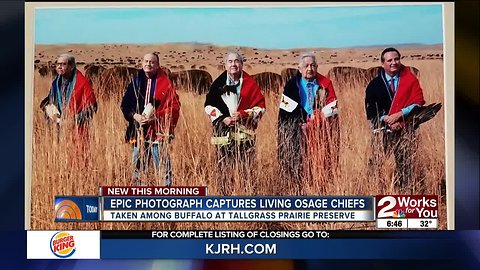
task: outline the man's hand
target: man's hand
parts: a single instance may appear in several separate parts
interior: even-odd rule
[[[53,115],[51,118],[54,122],[60,125],[62,122],[61,117],[58,115]]]
[[[236,119],[237,118],[231,117],[225,117],[222,121],[225,125],[231,127],[235,125]]]
[[[240,114],[239,112],[235,112],[233,113],[232,113],[231,117],[233,121],[237,121],[240,120],[241,115]]]
[[[402,125],[398,122],[395,123],[391,125],[390,124],[390,129],[394,131],[398,131],[398,130],[402,129]]]
[[[240,120],[240,116],[241,117],[239,112],[235,112],[229,117],[225,117],[222,121],[224,124],[230,127],[234,126],[236,123],[236,122]]]
[[[149,123],[155,119],[153,118],[149,118],[151,119],[144,117],[146,116],[140,115],[142,114],[135,113],[133,117],[135,121],[137,121],[140,125],[141,126]]]
[[[399,121],[403,117],[403,113],[400,111],[396,113],[393,113],[395,114],[385,116],[384,121],[386,123],[391,126],[393,124]]]

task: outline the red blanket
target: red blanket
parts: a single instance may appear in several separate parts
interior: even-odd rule
[[[425,101],[423,96],[423,92],[421,88],[418,80],[408,67],[404,66],[401,71],[399,75],[399,84],[390,108],[389,115],[399,112],[401,109],[413,104],[417,104],[421,106],[425,105]]]

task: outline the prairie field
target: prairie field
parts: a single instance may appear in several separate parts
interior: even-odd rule
[[[109,85],[111,96],[97,95],[98,111],[94,118],[85,149],[85,160],[78,158],[76,144],[66,123],[59,132],[46,124],[45,117],[39,107],[41,100],[46,97],[53,77],[41,77],[36,71],[33,77],[33,132],[31,190],[31,219],[31,230],[92,230],[195,229],[374,229],[375,223],[295,222],[272,223],[260,222],[106,222],[63,223],[54,222],[54,195],[98,195],[99,186],[112,186],[131,185],[131,146],[123,141],[127,124],[120,110],[120,102],[124,89],[117,85]],[[295,190],[287,180],[278,178],[277,145],[276,131],[280,96],[275,93],[265,93],[267,109],[257,128],[257,141],[256,156],[257,168],[255,176],[246,183],[242,176],[236,175],[234,184],[231,188],[234,195],[288,195],[300,193],[310,195],[360,195],[397,194],[393,181],[393,176],[395,165],[393,156],[386,159],[378,169],[377,177],[369,177],[367,173],[371,133],[365,114],[364,103],[365,83],[347,84],[340,81],[332,80],[339,102],[340,132],[340,172],[327,182],[304,181],[300,190]],[[203,107],[205,96],[193,93],[192,89],[177,87],[181,105],[180,117],[173,141],[170,146],[175,186],[207,186],[209,195],[219,195],[219,185],[217,179],[213,145],[210,144],[211,125]],[[440,195],[439,228],[446,229],[445,156],[444,106],[435,117],[421,126],[418,131],[420,141],[415,163],[413,190],[415,194]],[[443,61],[438,59],[421,59],[417,57],[402,59],[403,64],[417,67],[420,71],[419,78],[427,104],[438,102],[444,103],[444,84]],[[326,75],[329,69],[338,65],[366,68],[378,65],[378,61],[347,61],[364,57],[374,52],[376,56],[382,49],[362,52],[359,48],[351,59],[347,50],[338,52],[336,58],[344,57],[343,63],[329,63],[320,57],[319,72]],[[280,60],[269,64],[246,62],[249,66],[245,70],[251,74],[264,71],[280,72],[284,67],[294,67],[296,59],[286,51],[274,52],[268,51],[269,55],[278,55]],[[221,60],[215,59],[206,67],[214,79],[222,72],[214,66]],[[42,56],[46,51],[52,54],[67,52],[66,47],[50,51],[42,47]],[[93,81],[96,94],[106,90],[98,86],[98,81]],[[252,59],[255,53],[262,50],[250,50],[247,59]],[[76,55],[78,60],[87,62],[95,60]],[[162,185],[161,181],[150,180],[152,185]],[[128,55],[132,51],[126,50],[122,56]],[[288,59],[281,58],[288,53]],[[166,63],[161,58],[161,65]]]

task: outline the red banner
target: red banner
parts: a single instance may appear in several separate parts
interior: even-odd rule
[[[159,186],[161,187],[155,186],[106,186],[100,188],[101,196],[160,196],[207,196],[207,187],[194,187],[190,186],[186,187],[178,186],[173,187]]]

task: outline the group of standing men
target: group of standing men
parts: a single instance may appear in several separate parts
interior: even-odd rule
[[[303,182],[313,178],[320,180],[322,186],[338,174],[340,138],[337,97],[331,80],[318,72],[318,65],[315,55],[308,53],[300,56],[297,74],[286,82],[279,106],[278,123],[278,146],[279,176],[300,188]],[[211,142],[215,147],[221,194],[231,194],[230,187],[234,185],[234,174],[251,179],[256,168],[255,155],[256,129],[266,110],[265,99],[258,84],[243,68],[243,57],[237,52],[228,52],[225,56],[225,71],[212,83],[203,106],[213,128]],[[143,59],[142,69],[126,88],[121,104],[121,110],[128,125],[124,140],[132,145],[133,178],[136,184],[144,184],[141,173],[149,170],[149,164],[152,159],[157,180],[163,178],[164,185],[173,185],[173,172],[168,147],[174,136],[174,131],[178,121],[181,104],[173,84],[161,68],[157,54],[146,54]],[[400,61],[400,53],[394,48],[387,48],[381,53],[382,71],[367,85],[365,101],[366,114],[373,131],[383,130],[384,151],[395,153],[399,186],[406,185],[411,178],[411,160],[413,148],[406,144],[411,141],[413,130],[405,121],[411,111],[416,107],[425,105],[423,94],[417,78]],[[63,54],[57,60],[57,75],[53,82],[48,96],[42,101],[41,106],[50,120],[60,124],[69,115],[75,119],[76,130],[83,134],[97,110],[96,98],[90,84],[76,67],[74,56]]]

